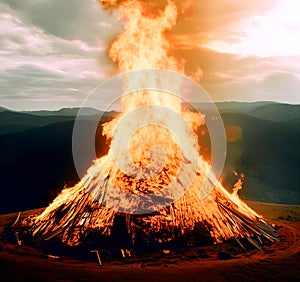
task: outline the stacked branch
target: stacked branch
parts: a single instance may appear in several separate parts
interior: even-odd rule
[[[192,231],[197,224],[202,224],[210,234],[214,241],[218,243],[234,237],[241,246],[240,238],[247,238],[256,246],[265,240],[272,242],[278,240],[278,235],[269,224],[265,222],[263,218],[246,205],[236,194],[230,194],[220,183],[210,179],[215,185],[214,190],[203,200],[199,200],[199,191],[209,174],[202,173],[208,170],[208,165],[202,163],[197,172],[197,176],[192,185],[180,199],[160,210],[150,214],[143,215],[127,216],[127,231],[134,239],[136,230],[142,232],[149,238],[153,238],[159,243],[171,241]],[[116,209],[106,207],[103,203],[112,205],[109,200],[114,198],[114,203],[118,203],[118,190],[109,186],[118,180],[118,186],[124,189],[132,188],[131,192],[142,195],[149,201],[153,198],[153,194],[143,193],[143,186],[148,190],[157,190],[158,184],[162,187],[170,182],[170,177],[167,168],[163,169],[158,177],[159,181],[155,180],[152,185],[150,181],[144,183],[125,175],[119,170],[113,167],[107,168],[103,167],[102,171],[107,171],[107,176],[91,174],[93,176],[86,175],[81,182],[71,188],[65,188],[50,205],[46,208],[42,214],[34,218],[31,224],[30,229],[32,236],[44,240],[57,239],[70,246],[80,244],[82,240],[89,232],[96,231],[100,235],[110,236],[116,213]],[[106,193],[96,196],[90,192],[102,186]],[[135,203],[136,208],[140,208],[141,203]],[[89,183],[88,190],[84,183]],[[183,185],[179,180],[178,185]],[[128,198],[128,204],[132,204]]]

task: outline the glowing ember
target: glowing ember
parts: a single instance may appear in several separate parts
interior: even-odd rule
[[[211,173],[210,164],[200,157],[196,133],[197,127],[204,124],[204,119],[201,114],[182,109],[182,100],[176,96],[155,91],[137,91],[123,97],[121,103],[122,113],[112,121],[104,125],[103,132],[113,145],[106,156],[96,160],[79,183],[73,187],[64,189],[42,214],[33,219],[31,231],[33,235],[46,239],[57,238],[70,245],[79,244],[82,236],[91,230],[97,230],[99,234],[110,235],[118,205],[131,206],[133,210],[146,209],[152,210],[153,192],[162,191],[162,197],[167,203],[169,195],[163,190],[174,182],[178,192],[182,192],[189,179],[193,180],[187,192],[178,200],[153,214],[134,216],[126,215],[128,232],[134,239],[136,228],[140,229],[146,234],[153,237],[159,242],[168,241],[185,234],[200,223],[205,227],[216,243],[230,238],[253,237],[266,238],[271,241],[276,240],[276,235],[267,223],[241,200],[236,193],[230,194]],[[169,54],[170,44],[165,36],[165,32],[173,27],[176,23],[178,13],[182,13],[190,5],[189,0],[179,9],[173,1],[169,0],[164,8],[156,8],[152,1],[145,3],[135,0],[124,1],[106,0],[101,2],[106,7],[118,7],[121,19],[124,25],[124,31],[112,44],[109,50],[109,57],[118,64],[120,71],[155,68],[172,70],[184,74],[184,66]],[[131,112],[149,106],[150,110],[144,111],[140,119],[151,120],[154,116],[165,124],[165,128],[154,124],[139,128],[140,120],[129,116]],[[167,111],[151,110],[151,106],[171,108],[172,112],[180,115],[193,131],[189,131],[174,122],[172,114]],[[204,200],[199,198],[200,189],[206,189],[203,185],[207,179],[209,184],[214,185],[214,189]],[[168,128],[173,128],[177,126],[179,134],[186,142],[179,144]],[[144,197],[148,201],[138,201],[133,197],[120,197],[120,191],[127,192]],[[137,75],[136,79],[143,81],[154,79],[158,89],[162,78]],[[126,132],[132,132],[128,148],[123,146],[122,134],[126,136]],[[193,163],[196,155],[196,166],[191,165],[189,169],[181,169],[182,163]],[[131,81],[124,81],[124,92],[129,89]],[[117,126],[119,122],[125,122],[121,133]],[[200,68],[194,78],[199,79],[202,75]],[[156,150],[155,145],[161,148]],[[150,205],[145,207],[145,202]]]

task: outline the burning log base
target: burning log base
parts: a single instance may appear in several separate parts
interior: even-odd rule
[[[130,142],[130,148],[123,155],[131,155],[132,163],[123,163],[130,173],[126,175],[115,163],[111,147],[107,155],[95,161],[78,184],[73,187],[64,189],[44,211],[41,215],[23,221],[32,237],[41,240],[55,240],[70,246],[83,245],[92,240],[97,244],[88,251],[109,248],[110,240],[116,242],[125,254],[130,254],[129,249],[138,249],[142,244],[165,247],[192,236],[200,243],[206,238],[210,242],[221,243],[229,239],[235,239],[239,246],[244,249],[246,239],[261,251],[264,242],[275,242],[279,238],[271,226],[259,215],[244,203],[236,193],[238,186],[231,195],[210,172],[212,168],[200,155],[197,141],[189,148],[180,148],[170,132],[152,124],[135,131]],[[101,2],[105,7],[112,8],[118,6],[124,25],[124,31],[112,44],[109,51],[110,56],[123,72],[146,68],[168,69],[178,73],[184,73],[184,67],[174,58],[169,55],[170,43],[164,34],[175,25],[178,13],[183,13],[186,8],[177,7],[173,1],[169,0],[163,10],[160,6],[155,12],[153,3],[131,0],[124,1],[106,0]],[[176,97],[155,92],[139,91],[130,96],[124,96],[121,100],[121,114],[110,122],[104,125],[103,132],[112,142],[116,141],[116,127],[119,120],[126,117],[128,113],[146,106],[158,106],[171,108],[173,112],[181,116],[194,132],[189,134],[185,129],[179,129],[179,136],[186,140],[197,139],[197,128],[205,122],[202,116],[182,109],[182,100]],[[153,211],[143,215],[118,213],[118,205],[121,201],[118,190],[143,197],[150,203],[153,199],[153,192],[160,191],[174,182],[181,191],[188,186],[187,192],[154,213],[152,206],[143,206],[144,201],[136,202],[130,197],[122,198],[122,206],[132,206],[138,209]],[[156,111],[140,117],[145,120],[152,115],[165,122],[165,128],[174,121],[168,112]],[[162,162],[159,152],[154,156],[158,159],[157,167],[149,165],[152,161],[151,153],[154,146],[161,146],[166,152]],[[215,189],[204,199],[199,199],[199,193],[207,179]],[[197,166],[190,170],[180,171],[182,162],[189,163],[197,155]],[[134,130],[139,128],[136,119],[129,119],[122,130]],[[192,185],[186,185],[186,180],[193,177]],[[140,76],[138,80],[145,81],[150,78]],[[158,87],[161,78],[156,79]],[[168,202],[167,196],[162,198]],[[144,174],[137,177],[133,175]],[[162,169],[157,171],[158,166]]]
[[[33,218],[28,218],[22,223],[30,227],[29,231],[33,238],[41,240],[60,241],[70,246],[76,246],[84,244],[91,240],[96,240],[99,248],[109,248],[109,245],[105,246],[102,242],[114,241],[125,254],[125,249],[137,249],[148,244],[150,248],[161,249],[175,245],[181,239],[188,240],[190,235],[194,237],[198,244],[219,243],[234,238],[240,247],[245,250],[243,243],[245,238],[257,248],[263,252],[262,246],[264,242],[274,242],[278,240],[278,236],[272,227],[242,201],[235,192],[231,194],[219,183],[211,193],[203,201],[198,198],[198,189],[193,185],[181,199],[156,213],[143,215],[125,215],[101,205],[80,183],[71,188],[65,188],[41,215]],[[195,182],[202,180],[199,174]]]

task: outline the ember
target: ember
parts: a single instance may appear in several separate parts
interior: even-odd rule
[[[122,97],[121,104],[122,113],[104,126],[103,131],[112,145],[107,155],[96,160],[78,184],[70,188],[65,188],[49,206],[30,223],[31,236],[46,240],[55,239],[71,246],[81,244],[87,233],[96,232],[100,235],[113,236],[117,216],[121,216],[117,205],[131,206],[131,214],[124,215],[124,229],[133,245],[139,236],[160,243],[170,242],[193,231],[200,225],[206,230],[214,242],[221,242],[234,237],[243,248],[240,238],[246,238],[259,249],[259,244],[265,240],[273,242],[279,239],[271,226],[259,215],[244,203],[236,193],[230,194],[211,172],[211,166],[199,154],[196,131],[199,126],[204,124],[204,117],[200,114],[182,108],[182,100],[176,96],[155,91],[146,91],[142,90]],[[112,44],[109,50],[110,58],[117,63],[122,72],[140,69],[158,68],[184,73],[184,66],[169,54],[170,44],[164,34],[176,24],[177,15],[185,10],[188,6],[177,7],[173,1],[168,1],[164,9],[136,0],[121,1],[107,0],[101,2],[106,7],[112,8],[117,6],[124,25],[124,31]],[[156,107],[167,107],[182,118],[193,130],[189,131],[183,126],[176,124],[180,136],[186,141],[180,145],[168,129],[174,127],[173,115],[167,111],[152,110]],[[144,127],[139,126],[140,119],[150,120],[154,117],[162,121],[164,127],[153,124]],[[200,189],[205,189],[205,182],[215,187],[203,200],[199,198]],[[130,140],[124,148],[120,136],[120,130],[126,135],[126,131],[133,132]],[[132,111],[137,111],[144,107],[149,107],[138,119],[129,117]],[[172,182],[180,195],[168,194],[165,190]],[[155,201],[158,201],[157,196],[164,206],[155,212]],[[138,76],[139,80],[155,79],[159,87],[160,77],[153,78]],[[240,190],[242,183],[241,179],[235,187],[235,191]],[[121,197],[121,193],[130,193],[132,197]],[[132,81],[124,81],[124,89]],[[121,122],[125,123],[121,130],[117,123]],[[160,150],[153,150],[153,146],[159,146]],[[138,210],[144,210],[143,214],[138,215]],[[154,195],[155,192],[161,192],[160,196]],[[191,185],[186,184],[191,180]]]

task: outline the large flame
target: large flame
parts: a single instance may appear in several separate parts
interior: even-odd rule
[[[123,152],[113,152],[119,156],[118,162],[122,162],[121,167],[135,175],[136,167],[146,168],[154,161],[150,169],[162,168],[160,164],[165,162],[163,172],[150,179],[149,178],[140,185],[135,185],[135,179],[132,185],[125,185],[117,183],[115,185],[135,192],[136,188],[141,192],[153,192],[164,175],[164,185],[169,185],[177,174],[184,157],[189,159],[188,154],[198,154],[198,147],[197,142],[193,142],[193,148],[180,148],[169,131],[157,125],[151,125],[138,129],[139,120],[130,117],[128,113],[142,107],[149,106],[160,106],[167,107],[184,117],[187,123],[194,127],[195,131],[188,134],[184,128],[181,129],[180,135],[193,140],[197,140],[195,133],[197,127],[203,124],[203,118],[200,114],[182,111],[182,100],[177,96],[155,91],[135,91],[129,95],[123,96],[121,102],[122,115],[104,126],[104,134],[116,144],[114,151],[124,147],[119,144],[124,142],[123,138],[116,139],[116,134],[115,130],[119,121],[124,118],[125,126],[121,130],[133,131],[139,129],[131,136],[129,147],[125,147]],[[118,7],[121,19],[124,25],[124,30],[110,46],[109,55],[112,60],[117,63],[121,72],[143,69],[151,69],[156,68],[172,70],[180,73],[184,72],[183,64],[179,62],[173,57],[169,55],[170,45],[165,35],[166,31],[171,29],[176,23],[178,13],[178,9],[173,1],[168,1],[163,9],[149,8],[150,4],[135,0],[128,1],[101,1],[106,6],[113,6],[119,3]],[[164,121],[165,128],[173,128],[174,121],[168,111],[158,110],[143,111],[137,119],[151,120],[153,115],[159,120]],[[139,80],[139,85],[145,85],[147,80],[154,79],[156,88],[160,90],[162,78],[166,81],[167,77],[148,77],[141,72],[136,74],[135,80]],[[116,177],[110,179],[119,179],[117,166],[109,164],[110,174],[116,173]],[[124,91],[137,82],[128,80],[124,82]],[[112,149],[105,161],[105,166],[112,161]],[[159,151],[153,151],[154,146],[158,146],[163,150],[164,154]],[[142,175],[144,170],[139,170],[139,178],[148,177]],[[178,83],[170,80],[170,84]],[[128,152],[131,158],[126,157]],[[166,170],[169,176],[166,177]],[[131,159],[134,165],[132,167]]]
[[[48,237],[60,235],[63,241],[72,244],[76,243],[80,235],[77,226],[82,230],[96,227],[103,234],[109,234],[109,227],[113,225],[114,208],[121,200],[123,206],[130,205],[137,208],[144,203],[137,202],[133,203],[134,199],[129,197],[120,199],[119,191],[129,192],[136,195],[150,195],[154,192],[161,191],[171,183],[181,172],[181,178],[176,183],[180,192],[190,178],[196,176],[188,190],[178,201],[160,210],[158,214],[145,216],[137,220],[132,217],[127,226],[142,224],[143,231],[149,234],[164,230],[172,231],[176,230],[183,234],[194,228],[196,223],[203,223],[216,242],[231,238],[261,235],[261,229],[253,224],[257,222],[264,223],[263,219],[243,202],[236,193],[230,194],[212,174],[210,164],[200,156],[196,133],[197,127],[204,124],[204,117],[200,114],[183,109],[180,97],[155,91],[136,91],[121,98],[121,114],[110,122],[104,125],[103,133],[117,146],[111,147],[107,155],[95,161],[81,181],[72,188],[65,188],[61,193],[35,221],[33,234]],[[158,68],[184,73],[183,63],[169,55],[171,43],[166,39],[166,32],[176,24],[178,14],[183,12],[189,5],[191,1],[187,1],[179,7],[171,0],[166,1],[164,6],[153,1],[123,0],[104,0],[100,3],[107,8],[117,7],[125,29],[110,46],[109,56],[118,65],[121,72],[141,69]],[[166,107],[182,117],[193,130],[189,132],[184,126],[177,130],[189,146],[177,142],[176,138],[168,128],[174,128],[174,121],[168,111],[146,111],[138,118],[130,117],[130,113],[146,106],[159,106]],[[213,191],[203,200],[199,200],[199,192],[207,178],[214,187]],[[163,121],[164,127],[153,124],[139,128],[139,119],[151,120],[154,116]],[[149,79],[154,79],[158,89],[163,78],[137,75],[137,79],[141,85]],[[120,130],[125,135],[126,131],[132,132],[128,147],[123,148]],[[196,167],[181,171],[181,164],[190,162],[196,155],[197,161]],[[124,81],[124,94],[130,87],[131,81]],[[114,199],[113,203],[106,202],[106,206],[101,205],[105,199]],[[119,129],[118,123],[123,120],[126,125]],[[264,232],[265,237],[273,239],[268,232]],[[57,213],[61,213],[61,218],[57,220]],[[115,155],[121,156],[116,163]],[[155,146],[161,148],[155,151]],[[67,228],[71,224],[73,229]],[[173,84],[178,82],[168,81]]]

